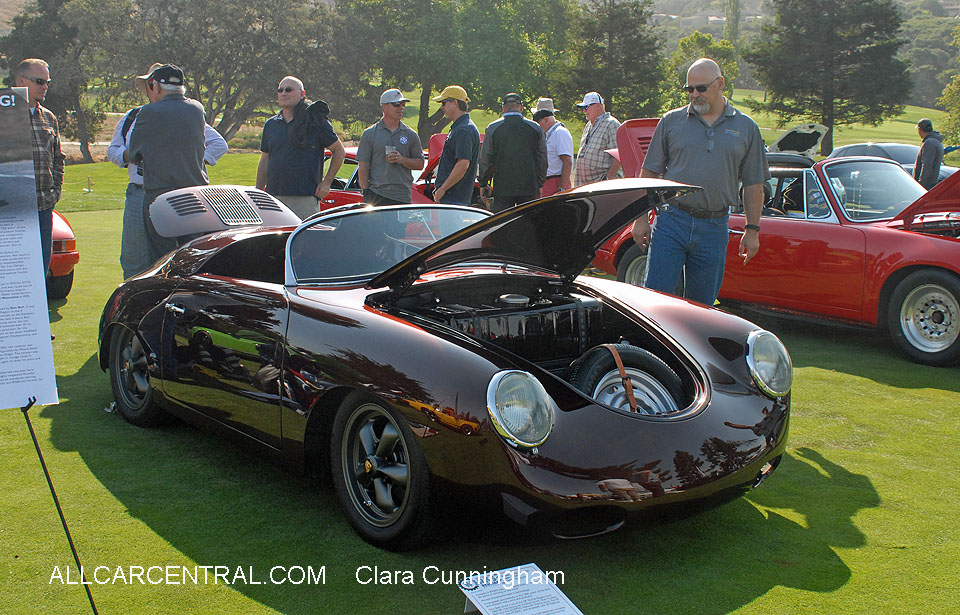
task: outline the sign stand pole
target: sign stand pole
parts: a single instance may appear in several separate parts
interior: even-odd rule
[[[56,493],[31,422],[29,418],[28,411],[36,401],[36,397],[31,397],[26,406],[20,408],[24,416],[37,453],[58,513],[75,561],[80,572],[82,582],[91,606],[94,615],[99,615],[89,587],[89,583],[86,581],[81,563]]]

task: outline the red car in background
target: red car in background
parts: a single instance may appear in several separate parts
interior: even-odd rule
[[[737,253],[745,222],[742,210],[731,210],[725,275],[718,299],[723,304],[812,317],[888,330],[899,349],[914,362],[944,366],[960,361],[960,174],[954,174],[927,192],[893,160],[867,157],[849,157],[802,163],[779,167],[772,163],[779,155],[770,156],[772,178],[767,184],[759,253],[746,267]],[[637,282],[645,266],[645,257],[625,228],[600,247],[593,263],[598,268],[623,280]],[[639,169],[640,161],[621,145],[624,169]]]
[[[72,288],[75,266],[79,260],[79,254],[76,248],[76,239],[72,228],[66,219],[58,211],[54,210],[52,231],[53,249],[49,268],[46,275],[46,287],[48,299],[62,299],[66,297]]]
[[[321,200],[321,211],[348,204],[362,202],[363,198],[358,177],[357,146],[345,147],[345,158],[338,178],[334,182],[326,198]],[[446,133],[433,135],[430,140],[425,165],[423,171],[411,171],[414,181],[413,186],[412,203],[426,204],[433,203],[433,182],[439,162],[443,144],[447,137]],[[479,193],[479,187],[475,186],[472,204],[482,206]],[[331,155],[328,150],[325,160]]]

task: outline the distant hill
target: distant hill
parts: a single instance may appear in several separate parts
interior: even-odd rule
[[[22,9],[30,0],[0,0],[0,35],[8,33],[11,28],[10,24],[13,17],[21,11]]]

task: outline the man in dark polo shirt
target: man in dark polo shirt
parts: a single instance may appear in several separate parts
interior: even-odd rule
[[[326,197],[345,157],[344,148],[326,116],[308,110],[309,104],[302,81],[292,76],[285,76],[277,87],[277,99],[281,112],[265,122],[261,142],[261,158],[258,165],[256,185],[279,199],[303,219],[320,210],[318,200]],[[325,149],[329,149],[332,154],[327,172],[323,173]]]
[[[446,118],[452,122],[448,135],[443,147],[435,181],[433,197],[436,203],[462,204],[471,204],[473,197],[474,185],[476,180],[480,147],[480,136],[477,128],[470,118],[468,111],[469,98],[462,87],[455,85],[449,85],[433,100],[441,103],[441,108]]]
[[[724,79],[716,62],[702,57],[690,66],[684,88],[690,98],[690,105],[667,112],[658,124],[642,165],[641,177],[658,177],[704,187],[701,191],[679,198],[658,214],[652,233],[646,214],[635,220],[632,236],[642,250],[649,246],[645,287],[673,293],[682,273],[684,277],[684,296],[709,306],[714,304],[722,284],[728,240],[727,216],[730,206],[738,204],[740,183],[743,187],[746,227],[740,241],[739,253],[745,264],[757,254],[763,197],[762,183],[770,177],[759,129],[753,120],[733,107],[723,94]]]
[[[382,114],[381,120],[366,129],[361,137],[357,151],[358,171],[358,180],[363,191],[364,201],[374,205],[388,205],[412,202],[412,171],[424,169],[424,160],[421,142],[417,133],[402,122],[405,105],[409,100],[396,88],[383,91],[380,99]]]
[[[522,116],[522,101],[519,95],[511,92],[505,95],[502,100],[503,117],[491,123],[486,129],[479,160],[479,182],[482,189],[493,180],[493,202],[492,211],[496,213],[537,198],[546,178],[547,155],[543,132],[538,124]]]

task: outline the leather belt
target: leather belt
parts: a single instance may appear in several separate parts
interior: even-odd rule
[[[682,211],[695,218],[708,218],[708,219],[724,217],[729,213],[727,209],[716,211],[710,211],[693,208],[680,204],[676,204],[672,206]]]
[[[562,176],[559,174],[555,175],[550,175],[545,178],[546,179],[560,178]]]

